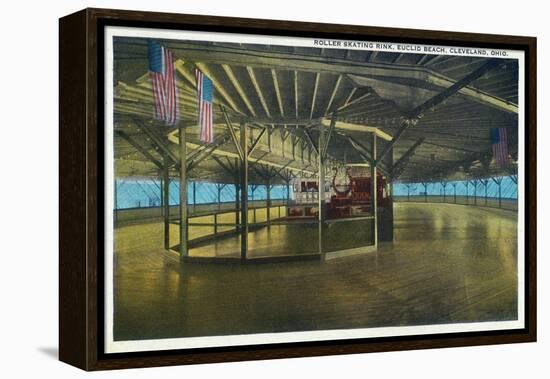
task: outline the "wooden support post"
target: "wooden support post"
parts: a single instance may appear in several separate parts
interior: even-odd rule
[[[235,173],[235,218],[236,232],[240,231],[240,206],[241,202],[240,197],[240,163],[238,158],[235,158],[234,164],[235,170],[234,175]]]
[[[271,178],[267,177],[266,182],[266,203],[267,209],[266,220],[268,225],[270,225],[271,217],[270,218],[271,199],[270,195],[271,189],[271,184],[270,179]]]
[[[425,183],[422,183],[424,187],[424,195],[425,203],[427,203],[427,198],[428,194],[426,193],[428,193],[427,189],[428,187],[428,183],[424,182]]]
[[[192,183],[192,187],[193,203],[193,214],[197,213],[196,212],[196,183],[195,179]]]
[[[466,180],[466,185],[465,183],[466,189],[466,205],[469,205],[469,182],[470,181]]]
[[[319,253],[322,254],[324,253],[323,244],[323,231],[325,219],[325,160],[322,154],[318,154],[318,173],[319,177],[318,196],[318,235]],[[325,136],[324,125],[320,122],[319,129],[319,135],[318,146],[320,147],[324,146],[325,142]]]
[[[474,189],[474,205],[477,205],[477,193],[478,181],[477,179],[473,181]]]
[[[241,189],[241,215],[240,219],[241,229],[241,259],[246,261],[248,246],[248,213],[248,160],[245,156],[241,161],[240,179],[241,181],[240,185]],[[247,128],[246,124],[243,120],[240,125],[240,138],[241,148],[244,152],[248,151],[248,147]]]
[[[411,201],[410,200],[410,184],[405,185],[407,186],[407,202]]]
[[[169,186],[170,182],[169,173],[169,157],[164,153],[163,162],[163,182],[162,189],[163,197],[162,195],[163,203],[164,229],[164,246],[165,250],[170,250],[170,217],[169,194]]]
[[[443,202],[446,203],[446,188],[447,184],[446,182],[442,182],[441,184],[443,188]]]
[[[453,183],[452,186],[453,184],[454,192],[454,202],[456,205],[456,189],[457,183]]]
[[[485,192],[485,206],[487,205],[488,195],[488,182],[486,179],[484,180],[483,181]]]
[[[220,211],[221,207],[221,193],[222,185],[218,183],[217,186],[217,208],[218,212]]]
[[[288,181],[286,183],[286,201],[287,207],[290,203],[290,185]]]
[[[179,198],[180,202],[179,211],[179,217],[180,221],[179,225],[180,233],[179,239],[180,245],[179,251],[180,255],[180,259],[188,256],[188,247],[187,249],[188,236],[187,223],[188,225],[187,214],[187,172],[186,156],[187,158],[185,129],[182,125],[179,129],[179,155],[180,163],[179,167],[180,171],[179,186]]]
[[[499,180],[498,183],[498,200],[499,208],[501,208],[501,198],[502,200],[501,195],[501,188],[502,180]]]
[[[376,249],[378,245],[378,215],[377,192],[377,171],[376,160],[372,159],[371,164],[371,210],[373,218],[373,242]],[[372,133],[372,157],[377,157],[377,137],[375,133]]]
[[[114,225],[116,228],[118,221],[118,193],[117,195],[118,189],[117,180],[115,177],[114,182]]]
[[[502,178],[497,179],[493,177],[492,180],[497,184],[498,188],[498,207],[501,208],[501,188]]]
[[[256,213],[255,196],[255,191],[257,188],[257,186],[256,185],[252,185],[251,188],[251,198],[253,214],[252,223],[255,224],[256,222]]]

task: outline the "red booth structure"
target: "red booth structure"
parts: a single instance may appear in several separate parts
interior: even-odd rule
[[[364,216],[368,215],[372,212],[371,195],[371,178],[368,176],[358,175],[354,175],[352,170],[346,170],[347,179],[344,184],[336,182],[336,173],[331,181],[327,181],[325,191],[326,197],[325,202],[327,219],[331,219]],[[308,218],[314,218],[318,217],[318,208],[319,184],[318,180],[309,178],[297,178],[294,182],[294,199],[293,204],[289,204],[287,214],[289,219]],[[387,180],[383,175],[377,174],[377,203],[378,207],[384,207],[391,201],[387,188]]]

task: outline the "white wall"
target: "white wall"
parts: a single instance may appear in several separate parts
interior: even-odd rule
[[[448,3],[399,0],[369,2],[340,0],[331,2],[284,0],[247,2],[243,0],[197,1],[139,0],[30,2],[19,0],[2,2],[0,81],[1,106],[0,153],[3,180],[0,189],[2,227],[1,238],[0,285],[1,375],[6,378],[25,377],[79,377],[82,372],[54,360],[57,338],[57,65],[57,18],[88,6],[295,20],[493,33],[539,36],[539,141],[550,140],[550,131],[545,122],[548,116],[548,77],[546,70],[550,65],[547,46],[549,41],[548,13],[540,1],[489,2],[462,0]],[[164,377],[211,378],[250,377],[275,378],[305,376],[322,378],[357,377],[457,378],[480,377],[516,378],[529,373],[538,378],[548,373],[549,322],[548,301],[549,274],[541,271],[548,268],[548,239],[542,231],[539,240],[539,343],[345,356],[122,371],[95,375],[108,378]],[[549,165],[548,149],[540,153],[539,168]],[[549,179],[540,169],[539,188],[549,188]],[[539,201],[539,214],[549,210],[548,201],[542,197]],[[539,229],[546,229],[545,217],[539,217]],[[31,205],[40,212],[27,211]]]

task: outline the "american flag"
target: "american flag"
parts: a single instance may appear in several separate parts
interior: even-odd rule
[[[213,89],[213,85],[211,80],[199,70],[195,68],[195,75],[197,84],[198,100],[198,115],[200,131],[200,141],[207,143],[212,143],[214,135],[213,126],[213,114],[212,109]]]
[[[502,168],[508,166],[508,147],[507,132],[506,128],[492,128],[490,131],[490,136],[493,153],[496,163],[497,167]]]
[[[178,117],[178,96],[177,94],[173,53],[155,41],[148,40],[149,69],[155,106],[154,113],[155,119],[162,120],[168,125],[174,125]]]

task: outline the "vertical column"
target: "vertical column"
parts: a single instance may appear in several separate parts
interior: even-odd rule
[[[115,177],[114,182],[114,224],[116,228],[116,226],[118,222],[118,187],[117,180]]]
[[[324,149],[325,142],[325,138],[324,125],[320,122],[319,127],[318,152],[319,150],[318,159],[318,174],[319,178],[318,193],[318,234],[319,253],[323,254],[324,251],[323,246],[323,230],[325,218],[325,160],[322,153]]]
[[[457,183],[453,183],[452,186],[453,184],[454,194],[454,202],[456,205],[456,189]]]
[[[257,187],[256,185],[252,185],[251,188],[251,199],[253,207],[252,210],[253,210],[252,215],[253,213],[252,222],[252,223],[256,224],[256,212],[255,195],[255,191]]]
[[[380,225],[380,236],[379,240],[386,241],[393,241],[394,221],[393,212],[394,208],[393,189],[393,178],[390,176],[386,176],[387,184],[387,198],[385,202],[385,206],[383,209],[383,221]],[[393,146],[391,148],[384,158],[385,162],[388,167],[394,167],[393,152]]]
[[[375,133],[372,133],[372,150],[371,154],[373,158],[371,162],[371,211],[373,218],[373,239],[374,245],[377,249],[378,241],[378,207],[377,178],[377,165],[375,157],[377,156],[377,137]]]
[[[286,185],[286,202],[287,208],[290,203],[290,184],[287,180]]]
[[[270,223],[271,219],[270,214],[271,202],[271,198],[270,194],[271,190],[271,182],[269,177],[267,177],[266,182],[266,204],[267,210],[266,219],[268,226]]]
[[[218,183],[217,186],[217,208],[218,212],[220,212],[221,204],[221,195],[222,185]]]
[[[180,243],[180,247],[179,251],[180,255],[180,259],[186,257],[188,254],[187,243],[188,239],[187,218],[187,169],[186,161],[187,157],[185,128],[180,125],[179,132],[179,156],[180,160],[179,164],[180,168],[179,189],[179,198],[180,202],[179,211],[179,217],[180,221],[179,225]]]
[[[248,247],[248,175],[248,161],[247,157],[248,147],[247,130],[245,121],[241,121],[240,128],[240,141],[242,150],[245,155],[241,163],[240,183],[241,195],[241,212],[240,216],[241,228],[241,259],[245,261]]]
[[[424,195],[425,203],[427,203],[427,199],[428,193],[427,189],[428,187],[428,183],[424,182],[426,183],[423,183],[424,189]]]
[[[196,181],[195,179],[192,183],[192,187],[193,203],[193,214],[197,213],[196,212]]]
[[[241,204],[240,197],[240,162],[238,158],[235,158],[234,166],[235,168],[235,218],[236,232],[240,231],[240,202]]]
[[[168,162],[168,158],[167,154],[164,154],[163,159],[163,181],[162,190],[164,225],[164,247],[166,250],[170,249],[170,235],[169,231],[170,223],[170,218],[169,195],[169,186],[170,182],[169,173]]]
[[[501,192],[501,188],[502,180],[501,178],[498,182],[498,200],[499,208],[501,208],[501,199],[502,201]]]

